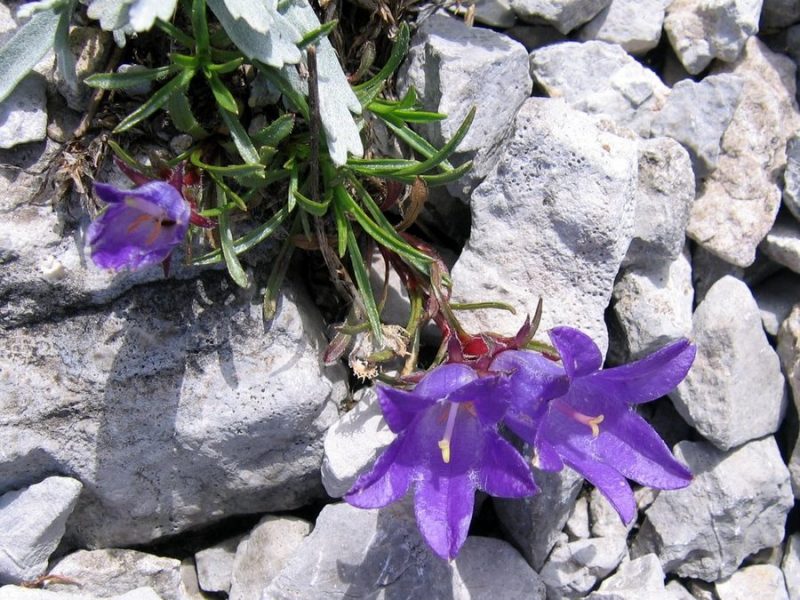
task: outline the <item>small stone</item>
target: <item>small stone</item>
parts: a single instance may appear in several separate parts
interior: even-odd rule
[[[764,548],[774,546],[782,541],[787,514],[793,504],[788,474],[774,438],[768,437],[746,444],[728,452],[723,452],[704,442],[681,442],[675,448],[676,457],[689,466],[695,478],[689,486],[680,490],[662,491],[647,512],[645,521],[635,539],[631,552],[634,558],[653,552],[658,555],[665,572],[712,582],[732,575],[747,556]]]
[[[783,205],[800,221],[800,133],[794,135],[787,141],[786,156],[787,161],[784,176]],[[798,34],[800,34],[800,26],[797,26]]]
[[[459,16],[464,17],[472,7],[475,22],[495,28],[505,29],[514,25],[516,21],[516,16],[511,6],[510,0],[475,0],[467,4],[451,6],[450,10]]]
[[[7,149],[22,144],[44,140],[46,136],[47,126],[47,118],[45,84],[45,79],[37,74],[30,74],[22,80],[5,100],[0,103],[0,148]]]
[[[715,58],[728,62],[736,60],[748,38],[758,31],[758,24],[762,0],[714,0],[700,3],[695,0],[673,0],[667,8],[664,26],[672,47],[689,73],[698,74]]]
[[[170,139],[169,144],[172,151],[177,155],[182,153],[189,149],[194,142],[194,139],[189,134],[178,134]]]
[[[195,554],[195,562],[198,582],[201,589],[208,592],[223,592],[227,594],[230,590],[233,567],[236,550],[243,536],[233,537],[213,546],[200,551]]]
[[[774,225],[761,244],[760,249],[770,258],[776,262],[787,267],[796,273],[800,274],[800,223],[789,215],[779,215]]]
[[[581,597],[592,589],[596,583],[614,570],[627,555],[626,537],[615,537],[593,538],[566,543],[557,543],[540,572],[548,591],[548,598],[566,598]]]
[[[675,600],[674,596],[665,589],[664,581],[665,577],[657,556],[653,554],[649,554],[627,562],[623,562],[614,574],[603,581],[597,591],[590,594],[587,600],[639,600],[643,598],[650,600]]]
[[[663,266],[625,269],[614,287],[612,305],[617,327],[611,331],[618,331],[618,335],[613,336],[613,357],[616,362],[623,363],[641,358],[678,339],[690,336],[692,329],[693,290],[691,280],[691,267],[688,251],[672,262]]]
[[[457,600],[482,597],[501,583],[503,598],[510,600],[545,600],[544,586],[540,578],[511,546],[502,540],[470,536],[454,561],[446,562],[437,557],[427,548],[419,534],[410,503],[407,499],[382,509],[364,510],[344,504],[327,505],[319,515],[314,530],[304,541],[277,577],[270,583],[261,596],[262,600],[343,600],[347,598],[450,598]]]
[[[795,0],[763,0],[763,4],[760,16],[760,29],[764,31],[769,31],[786,28],[800,20],[800,4]]]
[[[181,585],[180,592],[181,600],[209,600],[207,595],[200,589],[195,561],[193,557],[182,559],[180,568],[181,580]]]
[[[71,478],[54,476],[21,490],[8,492],[0,496],[0,545],[0,583],[19,583],[33,580],[46,572],[50,556],[57,548],[65,531],[66,522],[73,510],[83,487],[81,482]]]
[[[692,275],[695,294],[695,305],[699,304],[714,284],[723,277],[730,275],[745,282],[749,287],[754,288],[775,274],[781,271],[782,267],[769,259],[761,252],[757,250],[754,262],[746,268],[731,264],[701,246],[696,245],[692,252]]]
[[[772,336],[777,336],[781,324],[789,315],[800,297],[800,275],[787,270],[782,270],[760,283],[754,288],[753,293],[760,311],[765,331]]]
[[[778,344],[777,349],[783,369],[791,389],[796,411],[800,414],[800,305],[796,305],[789,316],[783,322],[778,333]],[[800,498],[800,438],[797,439],[789,463],[789,469],[791,476],[792,487],[796,498]]]
[[[638,510],[641,511],[645,511],[652,505],[659,493],[659,490],[648,487],[640,487],[634,491],[634,496]]]
[[[75,70],[79,87],[74,89],[61,77],[61,73],[57,70],[57,89],[66,100],[71,109],[82,112],[86,110],[93,90],[82,82],[87,76],[104,71],[107,56],[113,44],[112,34],[97,27],[85,27],[77,26],[71,28],[69,35],[69,43],[70,49],[75,59]]]
[[[783,376],[780,369],[780,363],[763,330],[758,307],[745,283],[727,275],[715,283],[694,313],[692,338],[697,346],[697,356],[686,378],[670,396],[677,410],[685,420],[707,439],[722,450],[727,450],[750,440],[774,433],[781,424],[786,404]]]
[[[554,545],[561,535],[583,483],[582,477],[568,467],[559,472],[547,472],[534,469],[536,482],[540,489],[539,493],[533,496],[520,499],[511,499],[495,498],[493,504],[501,525],[534,569],[540,570]]]
[[[98,596],[75,591],[74,589],[70,592],[53,591],[49,589],[41,589],[27,588],[9,585],[0,588],[0,600],[165,600],[149,587],[141,587],[119,595],[109,596],[105,594]]]
[[[552,44],[565,41],[565,36],[552,27],[545,25],[535,25],[519,23],[505,31],[506,35],[519,42],[530,52],[536,49]]]
[[[691,597],[695,600],[718,600],[715,592],[713,583],[711,583],[695,579],[686,581],[686,585]]]
[[[282,570],[293,556],[312,529],[312,524],[300,518],[268,516],[262,519],[245,539],[241,541],[237,548],[232,571],[232,584],[230,588],[229,600],[247,600],[259,598],[262,592]]]
[[[800,533],[795,533],[788,537],[784,554],[781,566],[783,573],[788,593],[789,600],[800,600]]]
[[[671,594],[671,600],[700,600],[694,597],[683,585],[676,580],[672,580],[666,584],[665,588],[668,593]]]
[[[593,537],[627,537],[629,532],[633,527],[635,520],[628,525],[623,522],[618,513],[599,489],[595,488],[591,491],[589,504],[591,524],[591,533]]]
[[[584,41],[595,40],[618,44],[627,52],[634,55],[641,55],[656,47],[660,39],[665,15],[665,9],[671,0],[612,0],[610,4],[583,27],[579,33],[579,38]]]
[[[719,600],[751,600],[755,598],[762,600],[790,600],[787,592],[783,574],[780,568],[772,565],[753,565],[740,570],[729,577],[715,582],[715,590]]]
[[[609,5],[611,0],[511,0],[511,5],[519,18],[525,21],[533,23],[545,23],[551,25],[564,35],[595,17],[599,12]]]
[[[653,120],[651,134],[657,136],[669,136],[684,145],[690,153],[695,174],[698,179],[705,177],[708,173],[716,169],[719,160],[721,139],[732,119],[741,97],[744,81],[740,77],[731,74],[710,75],[699,82],[685,80],[675,84],[662,110]]]
[[[531,53],[530,58],[531,73],[537,85],[541,86],[549,97],[562,98],[572,107],[583,112],[605,116],[645,137],[649,136],[653,119],[663,107],[669,91],[654,72],[641,65],[618,45],[597,41],[590,41],[585,43],[567,42],[546,46]]]
[[[102,550],[80,550],[64,557],[50,569],[49,574],[62,576],[81,583],[80,592],[102,596],[113,594],[123,594],[141,587],[151,587],[165,600],[181,600],[180,595],[181,582],[180,561],[128,549],[104,549]],[[54,581],[50,583],[49,588],[56,591],[69,592],[75,588],[71,585]]]
[[[578,539],[586,539],[590,537],[588,503],[586,496],[581,496],[576,501],[570,514],[565,526],[565,530],[569,536],[571,541]]]
[[[491,170],[503,148],[506,139],[512,132],[516,112],[531,93],[532,83],[528,67],[528,55],[522,45],[499,33],[487,29],[466,26],[461,20],[437,13],[424,21],[415,35],[407,58],[398,75],[398,88],[404,92],[411,86],[415,87],[420,102],[426,110],[437,111],[448,115],[447,119],[421,128],[426,138],[438,148],[452,137],[472,107],[476,108],[475,118],[468,132],[450,159],[456,165],[472,159],[473,165],[469,173],[446,188],[455,196],[467,199],[471,191]]]

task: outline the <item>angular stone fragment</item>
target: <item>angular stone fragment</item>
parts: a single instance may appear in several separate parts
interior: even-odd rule
[[[783,537],[786,517],[793,503],[788,473],[774,439],[768,437],[744,445],[728,452],[723,452],[704,442],[680,442],[675,449],[676,457],[689,466],[694,475],[694,481],[685,489],[661,492],[646,513],[646,519],[633,543],[632,556],[637,557],[650,553],[657,554],[665,571],[680,576],[712,581],[732,575],[745,558],[758,550],[778,544]]]
[[[472,7],[475,22],[495,28],[505,29],[514,25],[516,21],[516,16],[511,6],[510,0],[475,0],[474,4],[449,7],[451,11],[462,17],[466,15]]]
[[[587,600],[639,600],[643,598],[650,600],[676,600],[673,594],[666,590],[664,583],[664,574],[657,556],[653,554],[648,554],[639,558],[623,563],[614,574],[603,581],[600,586],[598,591],[590,593]]]
[[[404,500],[379,510],[363,510],[344,504],[327,505],[320,514],[314,529],[280,573],[262,593],[262,600],[336,600],[348,598],[451,598],[461,600],[480,597],[489,590],[496,590],[501,581],[503,597],[512,600],[545,600],[544,587],[539,577],[513,548],[501,540],[477,537],[469,537],[456,559],[450,562],[442,561],[429,550],[418,533],[410,503]]]
[[[238,546],[234,560],[229,600],[248,600],[260,597],[262,592],[282,570],[312,530],[312,524],[300,518],[266,516]]]
[[[695,181],[688,153],[680,144],[669,138],[656,138],[639,142],[639,166],[634,225],[634,235],[625,257],[624,265],[655,267],[674,260],[681,255],[685,242],[685,231],[689,218],[689,211],[695,195]]]
[[[581,496],[576,501],[565,525],[565,531],[568,535],[571,541],[578,539],[586,539],[590,537],[589,520],[589,508],[586,496]]]
[[[620,45],[627,52],[634,55],[643,54],[657,46],[660,39],[666,7],[671,0],[612,0],[610,4],[598,14],[579,31],[580,40],[598,40]]]
[[[80,481],[66,477],[53,476],[22,490],[5,492],[0,498],[0,579],[0,584],[32,581],[46,572],[50,556],[57,548],[65,531],[66,522],[73,510],[83,487]]]
[[[81,593],[103,596],[126,593],[141,587],[151,587],[164,600],[182,600],[180,591],[181,587],[180,561],[128,549],[106,549],[90,551],[81,550],[68,555],[56,563],[48,574],[62,576],[80,583]],[[73,585],[54,581],[49,588],[55,591],[69,592],[75,589]]]
[[[608,6],[611,0],[511,0],[511,5],[519,18],[525,21],[535,23],[545,23],[553,26],[563,34],[568,33],[579,26],[589,21],[603,9]]]
[[[664,26],[672,47],[689,73],[698,74],[715,58],[728,62],[736,60],[748,38],[758,31],[758,24],[762,0],[712,0],[701,2],[694,0],[673,0],[667,8]]]
[[[773,336],[777,336],[780,326],[789,315],[800,297],[800,275],[784,269],[760,283],[754,288],[753,293],[761,313],[762,323],[766,332]]]
[[[651,123],[654,117],[663,107],[669,91],[655,73],[643,66],[630,56],[618,45],[595,41],[585,43],[567,42],[546,46],[531,53],[530,58],[531,73],[535,81],[549,96],[562,98],[572,107],[583,112],[606,116],[646,137],[650,135]]]
[[[785,550],[781,566],[783,573],[788,593],[789,600],[800,600],[800,533],[795,533],[787,538],[786,543]]]
[[[782,421],[786,403],[783,377],[778,357],[766,337],[761,324],[760,312],[747,286],[733,277],[726,276],[715,283],[694,313],[692,338],[697,346],[697,357],[686,378],[671,395],[674,405],[683,418],[707,439],[722,450],[727,450],[750,440],[774,433]]]
[[[110,596],[106,595],[97,596],[75,591],[69,592],[53,591],[49,589],[38,589],[13,586],[5,586],[0,589],[0,600],[165,600],[150,587],[141,587],[119,595]]]
[[[562,471],[556,473],[535,470],[535,479],[540,489],[539,494],[521,499],[511,499],[495,498],[493,501],[496,513],[504,529],[534,569],[540,570],[553,546],[559,538],[582,486],[583,480],[576,472],[565,467]]]
[[[722,140],[722,149],[717,168],[706,180],[702,190],[693,204],[687,234],[705,248],[736,266],[749,266],[754,260],[756,247],[772,227],[779,208],[781,195],[778,180],[786,163],[786,148],[788,137],[800,128],[800,116],[795,98],[795,65],[790,59],[769,50],[754,36],[747,42],[743,54],[734,64],[718,66],[714,73],[730,72],[741,77],[745,82],[740,101]]]
[[[776,262],[787,267],[796,273],[800,273],[800,223],[789,215],[780,215],[760,246],[764,254]]]
[[[72,317],[1,332],[0,390],[0,446],[6,450],[0,466],[0,480],[18,486],[62,466],[86,485],[67,528],[67,537],[78,546],[106,546],[142,543],[235,514],[295,508],[322,494],[319,476],[323,434],[338,416],[338,405],[347,393],[345,371],[339,366],[325,368],[320,359],[326,344],[319,315],[305,294],[288,286],[279,295],[277,316],[265,327],[259,299],[252,300],[221,274],[208,274],[197,281],[137,287],[119,301],[101,311],[88,309]]]
[[[567,543],[563,542],[557,543],[540,573],[548,591],[548,597],[556,599],[582,597],[592,589],[596,582],[612,572],[627,555],[626,537],[590,538]]]
[[[459,301],[500,300],[515,306],[519,312],[516,316],[503,311],[473,311],[458,315],[469,331],[491,330],[515,334],[526,314],[534,314],[539,297],[544,299],[543,331],[558,324],[582,328],[604,351],[608,340],[603,314],[610,298],[613,281],[631,239],[638,157],[635,143],[598,129],[591,118],[566,106],[561,100],[532,98],[519,111],[515,133],[495,169],[471,196],[473,218],[470,239],[452,271],[454,295]]]
[[[195,554],[195,560],[198,583],[201,589],[208,592],[222,592],[227,594],[230,590],[234,559],[237,547],[243,536],[239,535],[228,539],[213,546],[200,551]]]
[[[596,488],[591,490],[589,507],[590,509],[591,531],[592,537],[626,537],[633,526],[635,522],[634,520],[628,526],[622,521],[618,513],[613,507],[605,496]]]
[[[624,269],[614,288],[612,304],[617,327],[613,330],[619,332],[612,347],[615,361],[622,363],[641,358],[678,339],[690,336],[692,329],[693,290],[691,280],[691,266],[687,252],[670,263],[662,266]]]
[[[762,600],[789,600],[783,574],[780,568],[772,565],[759,564],[747,567],[736,572],[729,577],[715,583],[715,590],[719,600],[751,600],[755,598]]]
[[[0,103],[0,148],[7,149],[22,144],[44,140],[46,136],[47,124],[46,95],[46,86],[44,78],[36,74],[31,74],[21,81],[6,99]]]
[[[796,410],[800,414],[800,305],[796,305],[789,316],[782,324],[778,333],[778,350],[783,370],[789,383]],[[795,443],[789,463],[789,470],[791,474],[792,487],[796,498],[800,498],[800,437]]]
[[[769,31],[784,28],[800,21],[800,4],[795,0],[763,0],[763,4],[760,17],[760,28],[765,31]]]
[[[710,75],[699,82],[688,80],[681,81],[675,84],[663,108],[653,120],[651,134],[658,136],[669,136],[684,145],[690,153],[696,177],[700,180],[716,168],[719,160],[721,140],[732,119],[741,98],[744,80],[736,75],[730,74]]]
[[[800,221],[800,134],[794,134],[788,141],[786,151],[786,165],[784,176],[783,205]],[[800,34],[800,26],[798,26],[798,34]]]
[[[398,76],[398,87],[404,91],[411,85],[416,89],[420,101],[425,109],[445,113],[449,118],[421,128],[430,142],[439,147],[451,138],[473,106],[477,111],[472,125],[450,160],[456,165],[472,160],[473,166],[469,173],[447,187],[453,195],[466,199],[471,191],[492,168],[513,128],[514,116],[531,91],[532,83],[528,69],[527,52],[522,45],[503,35],[487,29],[466,26],[461,20],[442,15],[434,15],[424,21],[415,35],[407,59]]]

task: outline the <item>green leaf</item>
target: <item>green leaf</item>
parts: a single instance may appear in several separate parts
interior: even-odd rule
[[[405,168],[421,164],[420,161],[404,159],[361,159],[351,157],[346,166],[352,170],[367,176],[378,176],[388,175]]]
[[[240,56],[222,64],[211,64],[206,67],[211,72],[219,74],[226,74],[234,71],[240,67],[244,62],[244,58]]]
[[[100,73],[89,76],[83,81],[90,87],[108,90],[114,90],[123,89],[136,86],[141,84],[161,80],[181,69],[179,67],[171,65],[155,68],[143,68],[129,71],[122,73]]]
[[[121,121],[114,130],[114,133],[120,133],[127,130],[148,117],[164,106],[169,100],[170,96],[178,91],[186,88],[194,75],[194,71],[184,70],[157,91],[147,101]]]
[[[289,177],[290,177],[288,189],[287,207],[290,212],[294,210],[297,202],[297,197],[294,195],[298,192],[299,184],[299,169],[296,163],[293,160],[289,170]]]
[[[222,210],[219,216],[218,223],[221,249],[230,275],[234,282],[242,288],[248,287],[248,278],[238,258],[234,248],[228,210]],[[218,206],[222,209],[226,204],[225,192],[221,187],[217,186],[217,196]]]
[[[264,64],[256,63],[260,71],[280,92],[289,102],[294,109],[302,115],[304,119],[308,120],[309,116],[309,110],[307,102],[302,92],[296,90],[281,71]]]
[[[341,259],[346,252],[347,246],[348,225],[346,216],[339,203],[337,202],[333,202],[334,216],[337,232],[338,247],[337,248],[338,255]]]
[[[220,166],[221,165],[212,165],[205,163],[200,160],[201,150],[195,150],[190,157],[190,162],[194,165],[208,172],[212,172],[221,176],[233,176],[258,173],[264,173],[264,166],[260,164],[247,164]]]
[[[48,10],[37,13],[15,33],[13,37],[0,49],[0,101],[4,100],[16,86],[35,66],[53,45],[60,18],[60,10]]]
[[[234,252],[238,255],[243,253],[265,240],[277,230],[289,214],[288,209],[284,206],[271,218],[266,222],[246,234],[242,237],[234,241],[232,245]],[[201,256],[192,261],[192,265],[207,265],[221,262],[222,258],[222,252],[218,249]]]
[[[68,88],[74,92],[79,92],[79,83],[76,71],[76,61],[70,47],[69,38],[69,30],[72,13],[74,9],[75,0],[71,0],[60,11],[60,15],[58,24],[54,38],[54,48],[57,61],[57,68]]]
[[[437,149],[421,136],[412,130],[404,123],[391,115],[378,115],[393,133],[413,149],[428,158],[437,153]],[[446,160],[438,165],[441,170],[450,170],[454,167]]]
[[[190,134],[196,140],[205,138],[209,135],[196,119],[193,113],[187,96],[184,90],[178,90],[169,97],[166,108],[169,113],[173,123],[178,130]]]
[[[361,253],[355,235],[347,222],[347,247],[351,260],[355,280],[365,307],[366,315],[371,327],[375,342],[377,347],[382,347],[383,343],[380,316],[370,283],[364,260]]]
[[[295,121],[295,116],[289,112],[280,116],[271,123],[252,136],[252,139],[255,144],[261,146],[269,146],[275,148],[287,137],[291,134]]]
[[[247,205],[244,199],[242,198],[229,187],[217,174],[212,171],[207,171],[208,176],[214,181],[218,188],[222,189],[228,197],[230,197],[240,210],[247,212]]]
[[[466,135],[474,119],[476,108],[472,107],[459,128],[452,137],[441,149],[421,163],[416,169],[407,168],[396,172],[395,175],[419,174],[436,167],[444,161],[451,154]]]
[[[305,34],[298,43],[298,47],[302,49],[310,45],[314,45],[323,38],[327,37],[330,32],[338,25],[338,20],[334,19],[323,24],[319,27]]]
[[[265,320],[269,321],[274,317],[277,307],[277,297],[290,263],[295,247],[292,241],[292,236],[300,230],[300,220],[298,214],[295,219],[289,235],[283,242],[280,250],[275,260],[267,282],[263,303],[263,315]]]
[[[380,71],[371,79],[353,88],[360,101],[363,106],[367,106],[381,91],[386,81],[395,71],[404,59],[407,53],[410,39],[410,33],[407,23],[402,23],[400,27],[388,61]]]
[[[218,111],[229,130],[236,148],[245,163],[259,163],[259,156],[257,151],[244,128],[235,116],[226,110],[220,110]]]
[[[187,34],[167,21],[158,18],[154,24],[165,33],[187,48],[195,49],[195,40]]]
[[[237,116],[239,115],[239,110],[235,99],[232,94],[222,82],[219,78],[216,73],[204,70],[205,74],[213,95],[219,107],[225,111]]]
[[[195,46],[197,55],[204,58],[210,58],[210,45],[209,34],[206,11],[206,4],[205,0],[192,0],[191,19],[195,42]]]
[[[295,190],[294,195],[295,198],[302,208],[313,215],[320,217],[325,215],[327,213],[329,202],[318,202],[308,198],[298,191]]]

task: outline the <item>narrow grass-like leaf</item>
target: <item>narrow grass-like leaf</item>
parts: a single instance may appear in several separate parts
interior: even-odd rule
[[[274,317],[277,307],[277,297],[290,263],[295,247],[292,241],[292,236],[301,229],[299,215],[297,215],[290,231],[290,235],[283,241],[279,252],[275,260],[268,279],[262,306],[263,316],[266,321],[270,321]]]
[[[458,129],[448,142],[434,154],[421,163],[416,169],[407,168],[396,172],[394,175],[420,174],[437,166],[443,162],[451,154],[466,135],[474,119],[476,109],[474,106],[469,112]]]
[[[351,261],[355,281],[365,308],[367,318],[370,324],[375,343],[378,348],[382,347],[383,343],[380,316],[370,283],[364,260],[361,253],[355,236],[351,227],[347,224],[347,246]]]
[[[388,61],[373,78],[353,88],[363,106],[367,106],[382,90],[386,80],[390,77],[399,66],[406,56],[408,49],[410,38],[410,33],[407,23],[402,23],[399,29]]]
[[[265,240],[277,230],[289,214],[288,209],[284,206],[266,222],[233,242],[232,246],[235,253],[238,255],[243,253]],[[223,260],[221,250],[218,249],[196,258],[192,262],[193,265],[206,265],[219,263]]]
[[[218,188],[224,191],[227,196],[243,211],[247,212],[247,205],[245,201],[225,183],[219,175],[211,171],[207,171],[208,176],[214,181]]]
[[[381,158],[383,159],[363,159],[350,157],[347,164],[347,167],[362,174],[369,176],[379,176],[392,173],[396,171],[421,164],[417,160]]]
[[[234,176],[246,174],[260,173],[264,171],[263,165],[257,164],[225,165],[227,166],[211,165],[200,160],[200,150],[196,150],[191,154],[190,159],[192,164],[206,171],[215,173],[221,176]]]
[[[298,192],[299,186],[299,170],[297,165],[293,160],[289,172],[289,180],[287,204],[289,211],[293,211],[297,202],[297,197],[294,195]]]
[[[275,148],[287,137],[290,135],[294,127],[295,120],[295,116],[289,112],[280,116],[271,123],[252,136],[253,143],[260,146],[269,146]]]
[[[414,150],[418,152],[427,158],[433,156],[438,150],[421,136],[412,130],[401,120],[391,115],[379,115],[390,130],[399,138],[407,144]],[[446,160],[438,164],[439,168],[446,171],[454,167]]]
[[[294,196],[295,198],[302,208],[313,215],[319,217],[323,216],[327,213],[329,202],[319,202],[311,200],[295,189]]]
[[[208,71],[216,73],[220,75],[230,73],[239,68],[244,62],[244,58],[240,56],[221,64],[211,64],[206,67]]]
[[[332,204],[334,212],[334,218],[337,230],[337,253],[340,258],[344,257],[347,247],[348,223],[344,211],[338,202],[334,201]]]
[[[57,68],[68,88],[76,93],[79,88],[79,83],[76,71],[76,60],[71,50],[69,42],[69,30],[72,13],[74,9],[75,0],[69,0],[60,11],[59,19],[54,38],[54,48],[57,61]]]
[[[234,143],[240,155],[245,163],[259,163],[259,158],[258,153],[244,128],[236,117],[226,110],[220,110],[218,111],[229,130]]]
[[[184,89],[189,83],[194,75],[194,71],[186,70],[177,75],[152,95],[147,101],[121,121],[114,130],[114,133],[119,133],[127,130],[148,117],[164,106],[168,101],[171,95],[180,90]]]
[[[205,138],[209,135],[196,119],[193,113],[187,96],[184,90],[178,90],[169,97],[166,108],[172,120],[173,124],[179,130],[190,135],[196,140]]]
[[[248,278],[238,258],[233,245],[232,233],[230,228],[229,211],[223,209],[218,218],[218,223],[221,248],[228,271],[231,277],[236,284],[244,288],[248,287]],[[217,186],[218,207],[224,207],[226,203],[225,192],[220,186]]]
[[[152,179],[157,179],[151,167],[141,164],[131,155],[113,140],[109,139],[107,142],[109,146],[119,160],[120,160],[133,170],[139,172]]]
[[[197,54],[204,57],[210,56],[210,43],[206,11],[206,4],[205,0],[193,0],[191,10],[191,19],[195,42],[195,46]]]
[[[193,38],[172,24],[161,19],[156,19],[155,25],[165,33],[187,48],[195,48],[196,43]]]
[[[174,64],[156,68],[143,68],[129,71],[122,73],[100,73],[89,76],[83,81],[90,87],[108,90],[114,90],[123,89],[163,79],[181,69],[182,68]]]
[[[205,74],[211,90],[216,102],[221,109],[234,115],[239,116],[239,111],[236,101],[232,94],[222,82],[219,78],[216,73],[205,70]]]
[[[338,20],[334,19],[323,24],[319,27],[305,34],[297,44],[298,47],[302,49],[310,45],[314,45],[320,40],[328,35],[338,24]]]

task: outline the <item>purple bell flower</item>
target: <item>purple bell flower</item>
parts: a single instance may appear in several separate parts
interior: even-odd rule
[[[109,184],[95,183],[94,188],[98,196],[109,205],[89,227],[87,237],[92,259],[99,267],[117,270],[125,268],[134,270],[165,261],[176,247],[183,242],[189,226],[192,210],[190,205],[173,185],[162,181],[151,181],[131,190],[120,190]]]
[[[672,390],[686,375],[694,360],[696,348],[686,340],[675,342],[640,360],[623,366],[602,370],[602,354],[594,342],[582,332],[568,327],[558,327],[548,333],[561,358],[561,365],[532,351],[509,350],[498,354],[491,364],[491,371],[510,373],[512,404],[504,420],[509,429],[534,447],[537,466],[544,470],[558,471],[566,464],[581,474],[607,497],[627,525],[636,515],[635,499],[627,479],[658,489],[675,489],[687,486],[693,477],[688,469],[676,460],[656,432],[635,410],[635,405],[655,400]]]
[[[509,378],[504,375],[480,377],[475,370],[463,364],[446,364],[433,370],[410,392],[379,386],[376,390],[388,426],[399,435],[374,464],[371,470],[360,476],[344,499],[352,505],[363,508],[379,508],[398,500],[413,486],[416,520],[422,536],[437,555],[445,559],[454,559],[466,539],[473,511],[475,490],[480,489],[494,496],[513,498],[528,496],[538,491],[529,466],[513,446],[498,434],[497,425],[507,408]]]

